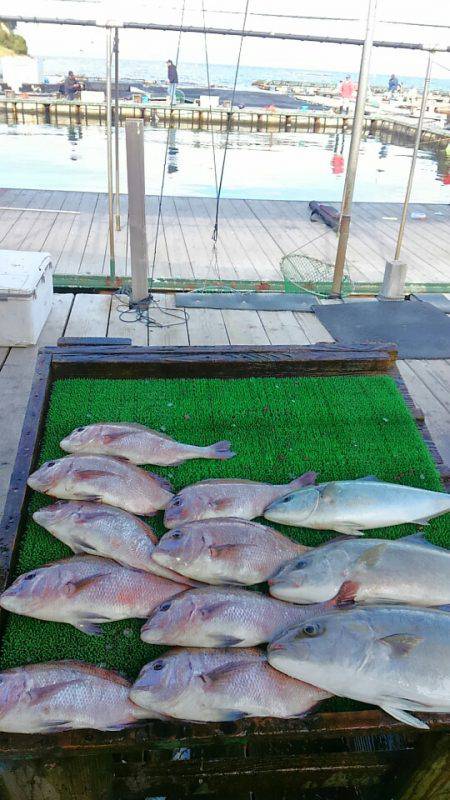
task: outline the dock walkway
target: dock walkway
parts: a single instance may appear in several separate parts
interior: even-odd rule
[[[260,283],[282,280],[280,261],[283,256],[300,248],[308,255],[334,264],[337,238],[335,233],[320,223],[310,223],[308,202],[229,199],[222,199],[217,263],[213,257],[211,236],[216,202],[211,198],[165,196],[162,207],[162,217],[156,253],[154,274],[157,279],[176,281],[236,280]],[[57,280],[65,276],[76,276],[79,285],[88,285],[92,278],[109,275],[109,259],[107,238],[108,206],[106,193],[0,189],[0,249],[47,251],[51,253]],[[364,203],[355,203],[348,253],[351,275],[355,282],[368,284],[381,283],[386,259],[393,257],[401,210],[400,203]],[[408,281],[420,284],[437,284],[450,286],[450,204],[414,204],[410,209],[426,213],[426,220],[407,220],[403,256],[408,264]],[[130,271],[129,246],[127,224],[127,197],[121,197],[122,230],[116,233],[116,276],[127,276]],[[151,267],[153,263],[158,197],[147,196],[147,230]]]
[[[119,298],[110,294],[64,293],[55,295],[52,311],[36,347],[0,349],[0,439],[1,445],[0,468],[0,517],[2,512],[31,385],[38,346],[54,345],[60,336],[86,337],[123,336],[131,338],[135,345],[229,345],[250,344],[258,345],[313,344],[319,341],[333,341],[314,313],[268,312],[198,309],[190,309],[188,314],[175,307],[174,296],[170,294],[158,295],[159,307],[151,310],[151,317],[166,327],[154,327],[149,329],[141,323],[127,323],[119,318]],[[399,368],[416,405],[424,411],[428,427],[445,463],[450,464],[450,360],[410,360],[398,362]],[[178,317],[166,316],[165,311]]]

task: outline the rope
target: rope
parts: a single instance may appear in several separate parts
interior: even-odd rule
[[[214,242],[217,242],[219,225],[219,215],[220,201],[223,182],[226,159],[228,147],[229,137],[231,126],[231,119],[234,103],[237,83],[240,65],[241,56],[244,36],[248,14],[250,0],[246,0],[245,8],[239,46],[238,56],[237,60],[231,102],[231,108],[228,117],[227,127],[222,165],[219,183],[216,196],[216,203],[215,220],[212,238]]]
[[[208,94],[210,107],[211,110],[211,89],[210,74],[207,39],[206,24],[206,18],[204,0],[202,0],[202,10],[204,33],[205,60],[206,66]],[[217,196],[218,188],[217,168],[214,133],[214,127],[211,120],[211,140],[213,156],[214,173],[216,194]]]
[[[158,210],[153,254],[150,281],[150,292],[153,285],[154,276],[156,261],[158,242],[162,211],[162,204],[164,192],[169,144],[171,127],[169,118],[169,125],[167,131],[163,168],[158,205]],[[178,67],[179,56],[181,43],[181,38],[185,12],[186,0],[183,0],[176,55],[175,67]],[[175,91],[171,93],[170,108],[170,116],[172,111],[175,97]]]

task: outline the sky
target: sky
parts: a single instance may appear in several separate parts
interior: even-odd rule
[[[333,0],[318,0],[313,4],[301,3],[295,0],[250,0],[247,28],[256,30],[279,31],[363,38],[368,0],[343,0],[339,5]],[[450,45],[450,14],[448,0],[394,0],[378,0],[375,38],[446,46]],[[358,71],[361,48],[352,46],[251,39],[244,39],[241,63],[247,66],[271,65],[275,67]],[[103,29],[37,24],[19,24],[18,31],[24,35],[32,55],[73,56],[76,69],[76,57],[104,57],[105,35]],[[21,15],[120,21],[125,3],[115,0],[2,0],[3,12]],[[124,30],[121,34],[121,54],[122,58],[161,60],[163,73],[166,59],[176,53],[178,36],[174,33]],[[245,0],[185,0],[184,24],[203,25],[202,2],[205,9],[206,25],[238,29],[242,28]],[[425,70],[426,54],[412,51],[374,48],[370,72],[422,76]],[[183,0],[154,0],[127,0],[125,20],[180,24]],[[208,35],[209,62],[217,64],[233,64],[236,59],[240,38]],[[202,62],[204,58],[204,44],[202,35],[182,34],[180,62]],[[450,78],[450,53],[436,55],[433,77]],[[344,21],[320,19],[297,19],[298,15],[313,13],[319,17],[346,17]],[[404,24],[386,24],[393,20]]]

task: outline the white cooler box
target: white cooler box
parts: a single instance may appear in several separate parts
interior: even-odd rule
[[[41,331],[51,309],[53,294],[52,267],[49,253],[0,250],[0,346],[23,346],[36,344]]]

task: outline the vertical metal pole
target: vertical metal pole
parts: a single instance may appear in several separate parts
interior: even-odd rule
[[[355,107],[345,183],[342,201],[339,234],[339,239],[336,256],[331,297],[340,297],[350,227],[352,203],[364,117],[365,106],[369,76],[370,61],[375,27],[377,0],[369,0],[365,39],[362,52],[359,76],[357,97]]]
[[[120,175],[119,152],[119,138],[120,122],[119,99],[119,32],[116,26],[114,41],[115,69],[115,101],[114,122],[115,144],[115,216],[116,230],[121,231],[120,206]]]
[[[414,146],[411,162],[409,175],[403,207],[396,248],[394,259],[399,260],[400,256],[409,203],[410,199],[418,152],[420,145],[422,131],[428,96],[432,66],[433,52],[429,51],[421,105]]]
[[[144,151],[144,126],[142,120],[125,120],[128,193],[128,210],[130,245],[132,288],[131,303],[137,303],[144,300],[148,297],[148,274],[149,270],[145,212],[145,174]]]
[[[111,28],[107,26],[106,31],[106,127],[107,149],[107,171],[108,193],[109,239],[109,249],[110,275],[111,279],[115,279],[115,251],[114,228],[114,208],[113,185],[112,141],[112,118],[111,75],[111,60],[112,56],[111,41]]]

